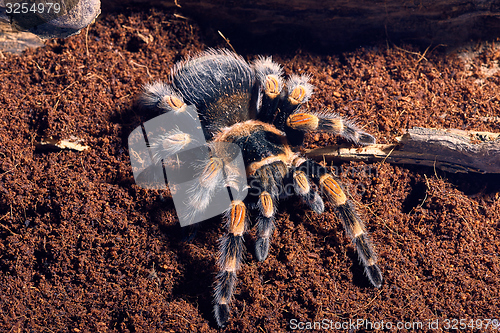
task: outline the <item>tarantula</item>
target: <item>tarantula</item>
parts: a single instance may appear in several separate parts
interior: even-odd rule
[[[347,234],[355,245],[359,258],[372,285],[380,288],[383,276],[377,263],[377,257],[363,223],[339,182],[328,170],[317,163],[305,158],[298,152],[307,131],[324,131],[341,135],[356,144],[365,145],[375,143],[374,137],[361,130],[352,122],[330,112],[301,111],[301,107],[311,96],[313,89],[308,76],[292,76],[284,80],[282,67],[268,58],[260,57],[250,65],[240,56],[227,50],[211,50],[177,64],[172,71],[170,84],[158,82],[145,85],[141,100],[143,105],[161,112],[174,112],[180,116],[188,110],[187,106],[194,106],[201,123],[204,136],[209,144],[224,142],[236,144],[241,150],[246,169],[244,177],[250,185],[249,196],[237,196],[247,184],[240,184],[231,177],[223,177],[239,172],[225,167],[223,155],[211,156],[200,162],[199,184],[189,204],[193,211],[205,210],[216,187],[238,188],[231,198],[232,202],[225,215],[227,234],[220,239],[217,264],[219,268],[215,281],[213,296],[215,320],[220,327],[225,326],[229,319],[231,302],[236,283],[236,274],[241,265],[243,254],[243,237],[248,228],[250,212],[254,215],[256,230],[255,256],[260,261],[265,260],[269,252],[271,237],[275,228],[274,222],[278,199],[293,194],[299,196],[313,211],[320,214],[324,211],[324,203],[320,193],[332,202]],[[177,130],[160,137],[153,146],[157,160],[167,159],[187,145],[192,139],[189,134]],[[287,185],[293,189],[292,193],[283,193],[282,189]]]

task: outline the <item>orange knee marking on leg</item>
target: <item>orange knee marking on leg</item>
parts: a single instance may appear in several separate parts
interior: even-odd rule
[[[214,183],[212,182],[215,182],[219,172],[221,171],[223,167],[223,163],[221,159],[217,158],[211,158],[209,162],[205,167],[203,171],[199,180],[201,185],[204,187],[208,187]]]
[[[314,130],[317,129],[319,121],[318,117],[314,115],[306,113],[298,113],[290,115],[287,119],[286,124],[290,127],[296,129],[310,130]]]
[[[246,207],[242,201],[234,201],[232,204],[230,220],[229,232],[235,235],[240,236],[244,233],[245,229]]]
[[[167,102],[170,106],[176,110],[180,110],[185,104],[178,98],[174,96],[167,96]]]
[[[271,196],[268,192],[265,191],[260,194],[260,201],[262,209],[262,214],[266,217],[268,218],[272,216],[274,212],[274,208]]]
[[[182,112],[186,110],[186,104],[181,100],[174,96],[168,95],[163,97],[160,103],[160,108],[163,104],[164,107],[167,106],[177,113],[178,112]]]
[[[300,171],[296,171],[293,175],[294,179],[300,190],[301,191],[297,194],[303,195],[310,192],[310,186],[306,176],[304,172]]]
[[[336,205],[340,205],[344,204],[347,200],[345,193],[342,190],[339,184],[335,181],[331,175],[327,174],[324,174],[320,179],[320,183],[322,187],[326,192],[329,197],[333,200]]]
[[[306,91],[305,87],[301,85],[298,85],[298,86],[294,88],[289,97],[289,100],[292,105],[296,105],[302,102],[307,94]]]
[[[266,95],[273,99],[277,97],[279,95],[281,88],[277,77],[273,75],[269,75],[266,77],[265,86],[265,91]]]

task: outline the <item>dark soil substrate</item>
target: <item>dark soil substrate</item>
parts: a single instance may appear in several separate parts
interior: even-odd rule
[[[211,287],[216,269],[217,238],[225,232],[218,217],[201,224],[194,240],[185,242],[186,233],[177,224],[170,193],[141,189],[133,183],[126,138],[142,119],[133,103],[144,82],[167,79],[173,63],[207,47],[195,22],[164,12],[152,10],[144,13],[107,15],[76,37],[48,42],[45,48],[30,50],[19,56],[0,53],[0,332],[216,332],[211,303]],[[385,280],[381,289],[370,287],[355,252],[329,205],[326,213],[318,216],[296,200],[281,202],[270,257],[262,264],[254,259],[252,231],[247,239],[246,263],[241,270],[228,332],[281,332],[293,329],[298,322],[346,323],[364,319],[375,325],[423,322],[422,331],[429,330],[429,322],[446,330],[446,325],[479,324],[479,320],[500,319],[500,201],[498,176],[448,174],[432,168],[353,163],[343,165],[340,176],[365,220],[378,252]],[[284,65],[286,73],[309,73],[316,88],[308,109],[330,109],[354,119],[382,143],[390,142],[413,126],[500,132],[500,76],[496,70],[500,52],[493,44],[455,54],[443,54],[439,46],[423,51],[408,46],[384,45],[342,54],[318,55],[299,50],[292,54],[272,53],[273,59]],[[37,142],[47,136],[72,140],[81,139],[86,151],[38,149]],[[325,134],[306,136],[309,149],[339,140]],[[369,323],[355,328],[350,331],[370,330]],[[222,37],[219,44],[211,47],[227,47]],[[468,326],[464,331],[474,331],[477,326]],[[256,54],[243,54],[250,61]]]

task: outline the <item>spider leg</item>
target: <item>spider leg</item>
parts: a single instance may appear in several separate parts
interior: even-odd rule
[[[283,182],[287,173],[287,166],[281,161],[277,161],[264,165],[255,171],[249,184],[253,190],[257,190],[257,240],[255,244],[255,252],[256,258],[260,261],[265,260],[269,254],[270,240],[275,227],[274,223],[277,204],[279,198],[286,189]],[[249,196],[251,200],[253,198]]]
[[[198,180],[191,190],[192,195],[187,204],[195,211],[204,211],[208,206],[215,191],[224,187],[225,182],[223,170],[224,166],[224,163],[222,159],[218,157],[210,157],[209,159],[200,161],[200,163],[196,168],[202,168],[202,170],[198,177]]]
[[[280,130],[285,130],[286,121],[289,115],[297,111],[302,105],[308,101],[312,94],[313,86],[309,82],[309,77],[305,75],[300,76],[294,75],[287,80],[286,85],[286,91],[280,102],[279,109],[273,124]]]
[[[236,273],[240,268],[243,257],[243,235],[246,229],[247,219],[247,210],[245,204],[239,200],[234,200],[230,208],[227,212],[225,216],[227,220],[227,227],[228,233],[220,239],[219,243],[218,262],[219,272],[216,277],[214,292],[214,316],[219,327],[224,327],[228,322],[230,311],[229,305],[232,299],[237,277]]]
[[[241,201],[246,197],[247,183],[245,168],[240,167],[244,160],[239,161],[238,155],[239,149],[237,145],[218,142],[212,142],[206,145],[204,154],[198,154],[198,160],[190,166],[197,171],[194,183],[190,183],[189,198],[184,202],[186,207],[181,207],[182,211],[177,213],[190,222],[202,221],[208,212],[214,213],[214,207],[226,204],[225,200],[219,201],[220,198],[229,196],[231,204],[229,208],[224,207],[227,224],[227,235],[221,238],[219,242],[218,262],[219,272],[216,277],[214,289],[214,316],[219,326],[225,326],[228,320],[230,311],[229,305],[232,299],[236,280],[236,272],[240,268],[243,255],[243,235],[246,229],[247,213],[246,205]],[[222,212],[216,209],[215,213]]]
[[[380,288],[383,279],[380,268],[377,264],[377,256],[363,222],[357,213],[353,205],[347,198],[339,182],[323,167],[317,163],[310,160],[305,160],[297,169],[307,173],[318,186],[321,190],[335,206],[337,215],[340,219],[346,232],[356,247],[359,259],[364,266],[366,274],[373,286]]]
[[[203,220],[201,214],[208,213],[208,215],[213,216],[213,212],[221,212],[227,209],[228,200],[237,200],[242,201],[245,197],[247,193],[247,182],[243,160],[240,155],[240,151],[238,145],[220,142],[211,142],[204,147],[208,150],[197,155],[202,158],[197,160],[192,167],[198,171],[196,180],[189,189],[189,197],[186,202],[187,206],[185,217],[188,221]],[[190,158],[191,162],[196,158]],[[229,198],[224,201],[223,198]]]
[[[170,112],[181,113],[186,111],[186,105],[183,100],[179,95],[175,93],[173,88],[169,85],[160,81],[155,82],[144,85],[143,92],[139,98],[139,104],[145,107],[152,109],[156,109],[163,113]]]
[[[152,140],[150,144],[150,148],[152,153],[154,163],[158,163],[162,160],[168,159],[172,157],[184,149],[189,145],[198,141],[190,134],[183,132],[178,129],[174,129],[167,132],[166,134],[160,135],[156,138]]]
[[[275,218],[276,206],[270,191],[269,187],[265,188],[259,178],[254,178],[250,181],[252,189],[257,190],[257,200],[256,204],[257,212],[256,222],[257,232],[257,239],[255,245],[255,255],[258,261],[264,261],[267,257],[269,253],[270,239],[275,228],[274,222]]]
[[[271,57],[263,58],[265,57],[261,57],[255,61],[253,65],[257,79],[257,83],[262,94],[261,106],[257,118],[263,122],[272,123],[274,119],[281,93],[283,88],[282,67],[278,64],[272,61]]]
[[[347,139],[357,144],[364,145],[374,144],[376,140],[373,136],[359,129],[356,124],[338,115],[324,112],[301,112],[292,114],[286,119],[286,126],[294,130],[303,131],[324,131],[338,134]]]
[[[294,193],[298,196],[314,211],[319,214],[323,213],[324,209],[324,203],[321,197],[318,192],[316,184],[313,182],[311,182],[306,172],[297,168],[293,167],[291,171],[291,176],[287,177],[287,182],[293,184]],[[298,158],[294,163],[295,165],[299,165],[306,160],[302,158]]]
[[[198,122],[196,113],[196,109],[193,105],[188,107],[181,97],[177,94],[171,86],[158,80],[157,82],[147,84],[143,87],[143,91],[139,98],[139,103],[144,107],[167,115],[162,116],[161,120],[155,120],[148,126],[150,130],[154,129],[159,132],[147,133],[150,138],[150,146],[154,163],[158,163],[162,160],[166,160],[172,157],[181,151],[193,146],[205,144],[201,132],[197,127]],[[151,123],[150,121],[145,124]]]

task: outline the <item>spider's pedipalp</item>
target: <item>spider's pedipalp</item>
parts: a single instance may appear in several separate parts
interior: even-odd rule
[[[160,110],[160,112],[175,112],[177,113],[186,111],[186,105],[181,97],[176,94],[172,88],[167,84],[158,80],[157,82],[149,83],[144,86],[144,90],[142,94],[139,99],[140,104],[146,107],[151,108],[156,108]]]
[[[374,144],[376,140],[373,136],[359,129],[354,122],[345,119],[338,115],[325,112],[298,112],[290,115],[286,121],[286,126],[294,130],[305,131],[324,131],[340,135],[345,138],[355,143],[355,144],[366,145]]]
[[[265,191],[264,191],[260,194],[259,198],[258,203],[261,213],[264,217],[269,218],[273,216],[275,212],[275,206],[273,202],[273,200],[269,192]]]
[[[257,205],[259,210],[257,218],[257,239],[255,245],[255,253],[257,260],[262,261],[266,259],[269,253],[270,241],[272,235],[274,230],[274,217],[276,209],[275,208],[276,206],[272,197],[269,192],[263,191],[259,196],[258,203]]]
[[[227,225],[228,233],[220,239],[219,245],[218,262],[219,272],[216,278],[214,292],[214,316],[219,327],[224,327],[228,321],[230,310],[229,305],[232,299],[237,277],[236,273],[240,268],[243,257],[244,250],[243,245],[243,235],[246,230],[247,218],[247,210],[245,204],[241,201],[233,201],[230,208],[226,213]]]
[[[307,196],[306,195],[305,201],[312,210],[317,213],[320,214],[324,212],[324,204],[323,200],[316,190],[312,189]]]
[[[311,188],[311,187],[307,178],[306,174],[302,171],[294,171],[293,173],[294,187],[295,193],[300,196],[303,196],[310,192]]]
[[[274,124],[278,129],[283,130],[288,134],[286,125],[286,121],[289,115],[300,109],[301,105],[307,102],[311,96],[314,87],[309,82],[309,77],[305,75],[300,76],[294,75],[287,80],[286,85],[286,93],[283,97],[280,104],[279,110],[274,120]]]
[[[265,57],[260,57],[255,61],[253,65],[258,84],[262,95],[260,110],[257,116],[259,120],[270,123],[273,121],[283,87],[283,83],[282,74],[283,70],[280,65],[272,61],[271,57],[263,58]]]

